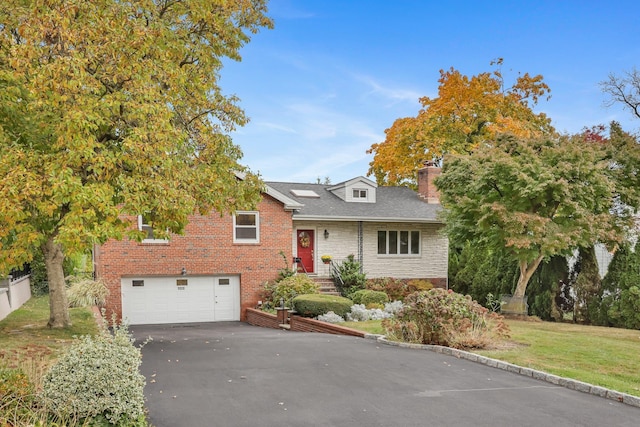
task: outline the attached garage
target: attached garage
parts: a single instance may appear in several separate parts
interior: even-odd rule
[[[122,307],[123,318],[133,325],[140,324],[158,324],[227,321],[240,321],[240,276],[213,276],[191,277],[180,276],[160,277],[155,277],[134,277],[122,278],[121,283]]]

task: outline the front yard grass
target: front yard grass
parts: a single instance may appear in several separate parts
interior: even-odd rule
[[[507,320],[511,333],[511,340],[498,349],[473,351],[479,354],[518,365],[581,381],[640,397],[640,331],[623,329],[550,322]],[[341,325],[371,333],[384,334],[379,320],[366,322],[346,322]]]
[[[64,348],[71,344],[74,336],[97,334],[98,328],[91,309],[85,308],[74,308],[70,309],[72,325],[69,329],[51,329],[47,327],[49,316],[49,296],[33,297],[19,309],[13,312],[0,322],[0,367],[22,367],[30,377],[37,376],[61,354]],[[39,377],[31,379],[37,381]]]
[[[636,396],[640,396],[640,331],[623,329],[550,322],[540,322],[509,320],[508,324],[511,330],[511,340],[517,345],[498,350],[484,350],[475,352],[499,360],[604,387]]]
[[[343,323],[339,323],[338,325],[362,331],[368,333],[373,334],[384,335],[385,333],[380,320],[369,320],[367,321],[347,321]]]

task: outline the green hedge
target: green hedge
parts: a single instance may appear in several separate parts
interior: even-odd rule
[[[379,304],[383,305],[389,301],[389,296],[384,292],[380,291],[368,290],[366,289],[357,291],[352,295],[353,303],[356,304],[361,304],[366,306],[370,304]]]
[[[343,317],[349,312],[353,303],[350,299],[338,296],[318,294],[308,294],[306,295],[299,295],[293,299],[293,306],[295,311],[299,314],[306,317],[316,317],[327,313],[331,311],[340,316]]]

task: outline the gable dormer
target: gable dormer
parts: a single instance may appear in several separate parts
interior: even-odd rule
[[[370,180],[361,176],[328,188],[328,190],[338,197],[346,202],[363,203],[376,203],[376,194],[377,184]]]

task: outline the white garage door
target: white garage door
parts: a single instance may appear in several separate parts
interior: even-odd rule
[[[176,276],[178,277],[153,277],[125,278],[121,279],[122,309],[123,317],[131,324],[155,324],[224,321],[235,321],[240,320],[240,281],[238,276],[192,277]]]

